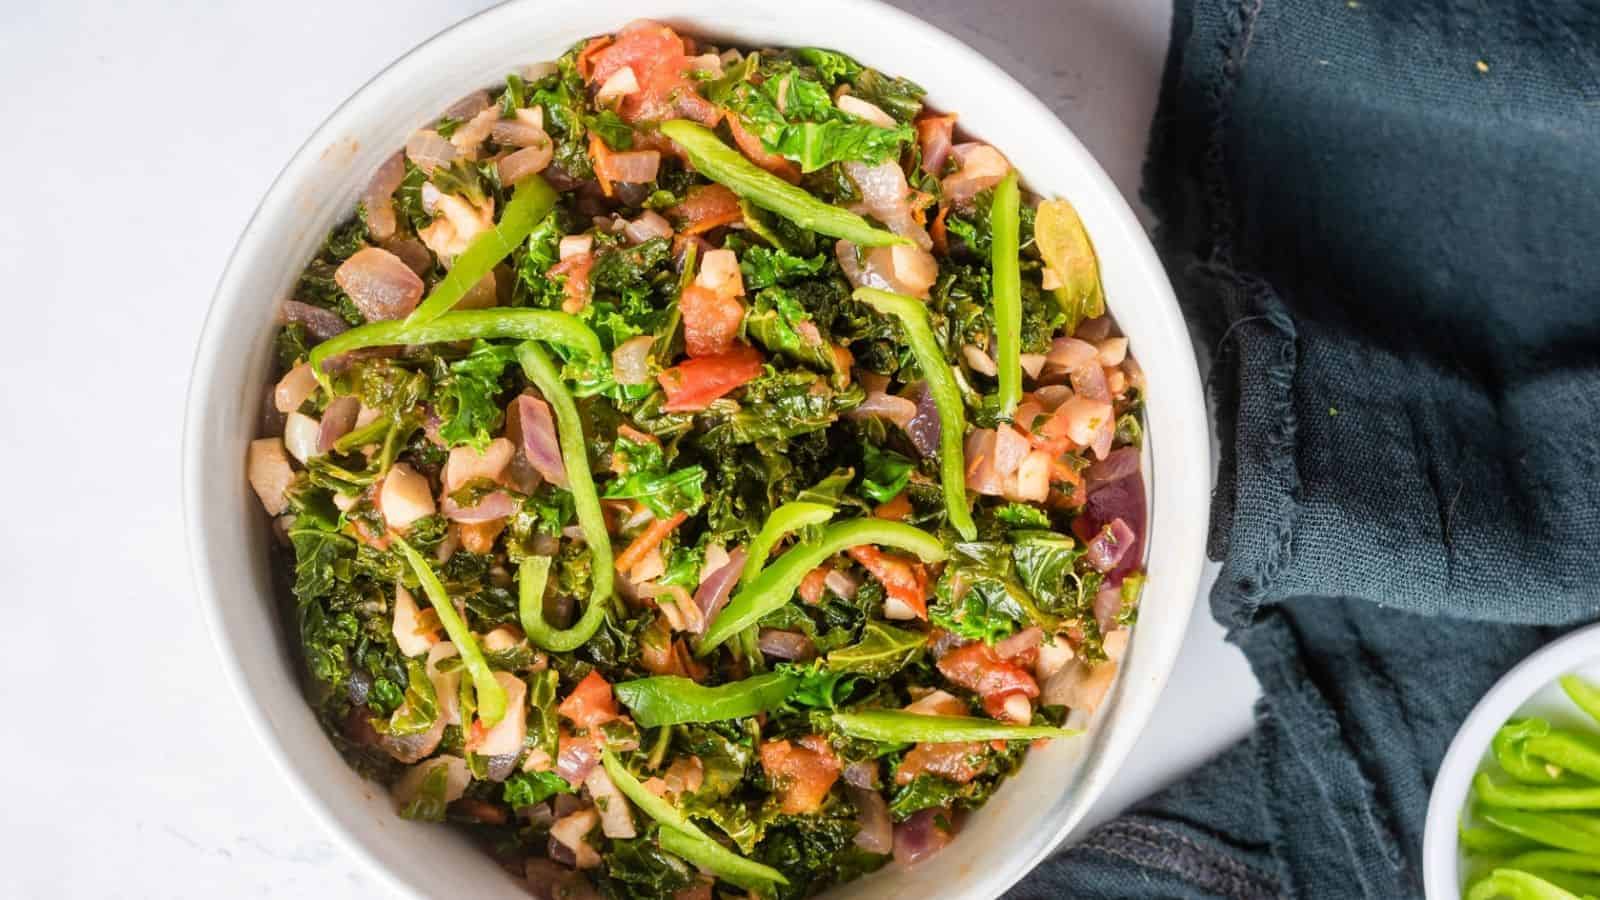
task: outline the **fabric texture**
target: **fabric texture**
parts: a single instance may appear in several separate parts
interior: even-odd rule
[[[1157,241],[1193,329],[1214,357],[1209,379],[1221,446],[1209,552],[1223,563],[1210,605],[1263,684],[1253,735],[1202,769],[1052,858],[1013,890],[1011,897],[1422,897],[1420,849],[1429,788],[1449,740],[1476,700],[1512,665],[1566,628],[1600,618],[1600,131],[1600,2],[1493,3],[1459,0],[1177,0],[1172,41],[1145,173],[1146,198],[1159,220]]]

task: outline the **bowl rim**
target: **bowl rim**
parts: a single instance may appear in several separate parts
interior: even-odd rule
[[[368,92],[466,31],[484,27],[540,0],[508,0],[448,25],[392,60],[340,103],[309,135],[271,182],[247,222],[217,282],[194,355],[184,417],[181,477],[186,542],[198,600],[231,689],[274,766],[335,841],[388,889],[403,896],[420,896],[417,888],[383,863],[365,838],[341,822],[328,800],[316,791],[282,735],[273,727],[264,698],[253,690],[221,610],[221,594],[203,533],[205,439],[200,421],[213,396],[207,375],[226,361],[218,338],[220,321],[242,291],[239,261],[259,239],[263,216],[276,199],[305,177],[309,166],[342,134],[344,119]],[[1162,387],[1178,414],[1147,445],[1171,443],[1211,474],[1212,451],[1197,363],[1171,284],[1146,231],[1119,189],[1071,130],[1029,90],[990,59],[931,23],[879,0],[852,0],[852,4],[913,34],[917,42],[937,49],[956,67],[979,70],[1004,87],[1039,120],[1038,125],[1071,158],[1070,165],[1104,210],[1097,237],[1115,231],[1119,255],[1140,274],[1150,293],[1122,302],[1139,305],[1161,332],[1165,350],[1178,356]],[[1095,721],[1114,708],[1120,720],[1115,738],[1081,763],[1082,783],[1102,782],[1090,792],[1097,799],[1145,729],[1177,661],[1200,582],[1210,504],[1209,478],[1180,486],[1178,502],[1147,524],[1145,551],[1161,545],[1161,565],[1183,599],[1163,614],[1168,626],[1160,643],[1137,649],[1154,654],[1137,693],[1120,671],[1110,701],[1103,705]],[[1061,814],[1069,792],[1041,817],[1050,827],[1026,855],[1011,855],[972,885],[973,895],[999,896],[1055,850],[1089,809],[1085,802],[1075,816]],[[1161,544],[1157,529],[1174,532],[1180,540]],[[1161,474],[1147,468],[1147,488]]]
[[[1431,900],[1456,900],[1462,896],[1459,872],[1460,857],[1458,828],[1472,781],[1496,731],[1534,695],[1565,674],[1600,657],[1600,622],[1573,631],[1532,652],[1504,675],[1479,700],[1451,740],[1437,772],[1426,813],[1423,844],[1424,893]]]

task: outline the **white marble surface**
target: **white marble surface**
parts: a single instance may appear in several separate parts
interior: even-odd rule
[[[178,505],[178,434],[189,364],[212,287],[237,234],[275,173],[314,125],[359,84],[418,41],[484,5],[468,0],[121,2],[0,3],[0,110],[9,129],[0,149],[7,201],[0,216],[0,268],[7,289],[0,371],[0,465],[11,501],[0,526],[4,579],[0,602],[9,642],[0,656],[0,691],[10,720],[0,747],[0,897],[367,896],[377,885],[336,849],[273,775],[221,680],[191,587]],[[1167,38],[1168,0],[1018,0],[1002,5],[901,1],[995,58],[1051,104],[1132,197]],[[1240,657],[1200,606],[1171,686],[1118,786],[1096,808],[1101,819],[1175,777],[1245,733],[1256,688]]]

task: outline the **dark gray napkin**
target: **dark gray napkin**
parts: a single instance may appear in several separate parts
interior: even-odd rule
[[[1565,628],[1600,616],[1600,115],[1600,2],[1479,3],[1462,0],[1177,0],[1172,43],[1146,171],[1146,195],[1160,222],[1158,241],[1193,327],[1216,354],[1210,378],[1222,444],[1210,553],[1224,563],[1211,606],[1263,683],[1255,733],[1213,763],[1044,864],[1012,897],[1420,897],[1420,845],[1429,788],[1447,743],[1474,702],[1508,667]]]

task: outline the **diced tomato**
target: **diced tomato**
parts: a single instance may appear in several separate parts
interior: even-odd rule
[[[911,514],[913,510],[906,492],[902,491],[894,497],[876,507],[873,513],[875,517],[897,521],[901,521]]]
[[[980,641],[950,651],[936,663],[941,673],[954,684],[972,691],[987,699],[991,696],[1019,692],[1029,697],[1038,697],[1039,690],[1034,678],[1023,668],[1000,658],[992,647]]]
[[[920,743],[905,755],[895,773],[895,782],[902,785],[910,783],[917,775],[932,774],[960,784],[966,784],[985,770],[985,745],[977,742],[954,742],[950,743]]]
[[[935,251],[942,256],[948,254],[948,232],[946,222],[946,217],[949,210],[949,206],[941,205],[929,230],[930,237]]]
[[[809,605],[815,605],[821,601],[825,588],[826,579],[831,570],[830,566],[824,564],[810,571],[801,582],[798,592],[802,600]]]
[[[553,265],[546,273],[547,277],[564,279],[563,287],[565,295],[563,310],[574,315],[586,307],[591,297],[590,274],[594,261],[591,253],[583,253],[571,256]]]
[[[686,350],[690,357],[709,357],[727,353],[732,347],[744,318],[745,308],[736,297],[723,295],[691,282],[683,291],[678,302],[683,324]]]
[[[746,344],[735,344],[729,352],[719,355],[693,358],[663,372],[658,377],[658,382],[666,393],[667,401],[662,408],[665,412],[685,412],[702,410],[712,402],[760,375],[765,361],[764,356],[758,351]]]
[[[680,233],[687,235],[698,234],[720,226],[739,222],[744,218],[737,195],[721,184],[709,184],[692,187],[683,201],[668,210],[669,217],[680,223]]]
[[[575,62],[576,68],[581,77],[589,78],[593,72],[595,54],[610,46],[613,42],[613,38],[608,35],[591,38],[580,52]]]
[[[848,549],[848,554],[883,584],[888,595],[906,604],[922,619],[927,620],[926,600],[929,580],[926,568],[922,564],[894,554],[885,553],[870,545],[863,545]]]
[[[782,813],[790,814],[804,814],[813,812],[819,808],[840,773],[841,764],[824,738],[818,735],[808,735],[793,743],[787,740],[771,741],[762,744],[759,751],[762,766],[781,792]]]
[[[988,695],[983,698],[984,711],[992,718],[1009,721],[1011,717],[1007,714],[1006,703],[1011,697],[1022,695],[1021,691],[1010,691]],[[1026,724],[1025,720],[1020,724]]]
[[[461,546],[469,552],[483,554],[492,552],[495,541],[510,521],[504,517],[483,522],[471,523],[461,523],[459,527]]]
[[[957,118],[954,114],[935,116],[925,116],[915,122],[922,157],[921,164],[923,171],[936,177],[942,174],[943,168],[953,144],[953,133]]]
[[[591,728],[619,717],[611,684],[595,669],[576,685],[571,693],[558,707],[558,713],[580,727]]]
[[[652,22],[639,22],[619,33],[610,45],[598,48],[591,54],[585,49],[586,60],[592,67],[587,77],[591,84],[603,84],[624,66],[632,68],[640,90],[622,98],[618,112],[625,121],[655,121],[678,117],[693,119],[709,127],[720,118],[720,111],[696,92],[694,83],[687,75],[691,64],[683,41],[669,26]]]
[[[744,128],[739,116],[731,113],[727,118],[728,125],[738,147],[750,161],[766,171],[792,183],[797,183],[801,175],[799,168],[792,162],[783,156],[767,151],[759,136]]]

